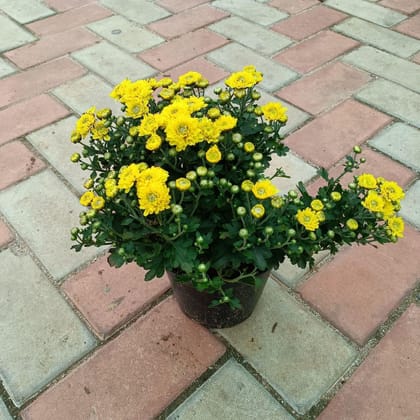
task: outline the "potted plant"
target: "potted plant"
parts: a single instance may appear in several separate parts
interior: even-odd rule
[[[405,192],[395,182],[365,174],[355,177],[353,182],[345,188],[340,183],[341,176],[363,163],[358,146],[347,159],[342,174],[333,179],[323,168],[319,172],[326,182],[313,197],[300,182],[296,190],[280,195],[273,183],[274,178],[287,176],[280,167],[270,179],[264,175],[273,154],[284,156],[289,149],[282,143],[280,131],[287,121],[286,108],[278,102],[259,105],[260,94],[255,87],[264,77],[252,65],[232,74],[225,81],[226,87],[214,89],[214,98],[204,95],[209,82],[198,72],[187,72],[174,81],[169,78],[132,81],[124,80],[114,88],[110,96],[122,104],[122,115],[115,115],[108,109],[90,108],[80,117],[71,136],[72,143],[82,143],[82,152],[73,154],[71,160],[91,173],[83,186],[88,190],[80,197],[80,203],[88,208],[80,214],[80,226],[72,229],[73,248],[78,251],[84,246],[110,246],[109,264],[116,267],[133,261],[147,270],[145,281],[169,273],[175,295],[181,307],[190,317],[210,327],[226,327],[242,321],[250,315],[271,269],[276,268],[287,258],[300,267],[313,266],[315,253],[325,249],[334,254],[342,244],[362,244],[394,242],[403,235],[404,221],[396,215]]]

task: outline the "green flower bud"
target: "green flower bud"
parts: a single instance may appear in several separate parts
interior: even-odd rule
[[[361,149],[360,147],[356,145],[356,146],[353,147],[353,149],[354,153],[359,154],[363,151]]]
[[[242,134],[238,133],[234,133],[232,136],[232,140],[234,143],[238,143],[242,141],[243,137]]]
[[[256,162],[261,161],[263,158],[263,154],[259,152],[256,152],[252,155],[252,159]]]
[[[182,206],[177,204],[173,204],[175,205],[172,205],[171,209],[173,214],[177,215],[182,214],[183,210]]]
[[[239,186],[237,185],[232,185],[231,189],[230,189],[233,194],[237,194],[240,190]]]
[[[241,206],[237,208],[236,211],[239,216],[245,216],[246,214],[246,208]]]
[[[186,178],[191,181],[194,181],[197,177],[197,173],[194,171],[190,171],[186,174]]]
[[[197,266],[197,270],[201,273],[205,273],[207,270],[207,266],[205,265],[207,264],[201,263]]]
[[[71,162],[75,163],[79,161],[81,157],[79,153],[73,153],[70,158]]]
[[[196,171],[198,175],[202,177],[207,175],[208,171],[208,169],[207,168],[203,166],[199,166]]]
[[[243,228],[239,230],[239,236],[243,239],[247,238],[249,235],[249,233],[247,229]]]

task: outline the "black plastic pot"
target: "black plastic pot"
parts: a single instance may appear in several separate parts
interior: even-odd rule
[[[190,282],[176,282],[176,274],[168,272],[168,276],[170,280],[175,298],[182,311],[190,318],[208,328],[222,328],[231,327],[244,321],[251,315],[257,304],[271,271],[270,270],[262,273],[258,276],[262,281],[258,288],[244,283],[233,283],[228,286],[234,289],[234,296],[238,298],[242,307],[239,309],[231,309],[227,303],[211,308],[209,306],[212,301],[220,297],[217,293],[213,294],[205,292],[200,292],[195,289]]]

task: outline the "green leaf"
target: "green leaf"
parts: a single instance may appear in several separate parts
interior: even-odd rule
[[[323,178],[324,180],[328,181],[329,179],[329,175],[326,169],[324,168],[320,168],[317,172],[319,176]]]
[[[111,266],[117,268],[121,267],[124,263],[124,258],[115,252],[108,257],[108,262],[110,265]]]
[[[120,224],[123,226],[126,226],[132,223],[134,219],[130,217],[126,217],[128,218],[123,219]]]

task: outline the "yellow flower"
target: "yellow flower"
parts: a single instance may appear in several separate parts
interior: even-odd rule
[[[109,132],[109,128],[105,126],[105,121],[101,120],[95,122],[92,128],[91,127],[92,138],[96,140],[102,140],[109,141],[110,139]]]
[[[261,204],[255,204],[251,209],[251,213],[254,217],[258,219],[263,217],[265,213],[265,209],[263,205]]]
[[[402,218],[400,217],[392,217],[387,220],[387,221],[388,228],[391,230],[391,234],[396,237],[403,238],[404,236],[404,222]]]
[[[217,129],[221,131],[226,131],[231,129],[235,127],[237,123],[237,119],[231,116],[223,115],[216,119],[214,123]]]
[[[113,91],[110,93],[110,97],[119,101],[126,95],[132,83],[129,79],[125,79],[122,81],[114,87]]]
[[[254,186],[253,182],[250,180],[244,180],[241,185],[241,189],[246,192],[250,192]]]
[[[362,203],[363,206],[372,212],[382,212],[384,207],[384,202],[383,198],[374,191],[369,191],[368,195]]]
[[[197,83],[202,79],[202,75],[199,73],[194,71],[190,71],[178,77],[178,83],[182,86],[189,86]]]
[[[125,111],[128,116],[135,119],[140,118],[149,112],[148,103],[148,102],[136,98],[132,99],[130,98],[126,103],[126,109]]]
[[[287,112],[287,108],[282,105],[281,103],[277,102],[270,102],[260,107],[262,108],[261,109],[265,118],[270,121],[275,121],[286,122],[288,118],[286,112]]]
[[[172,89],[168,88],[164,88],[159,92],[159,96],[163,99],[166,100],[170,100],[174,97],[175,93],[176,92]]]
[[[255,145],[251,142],[246,142],[244,145],[244,150],[248,153],[252,153],[255,149]]]
[[[172,79],[168,77],[164,77],[157,82],[157,86],[160,87],[164,87],[164,88],[169,86],[173,83]]]
[[[137,194],[139,201],[139,206],[141,210],[144,210],[144,216],[147,216],[151,214],[157,214],[169,208],[170,208],[170,196],[169,189],[164,183],[158,182],[151,182],[146,184],[137,183]]]
[[[377,182],[375,177],[371,174],[362,174],[358,176],[357,181],[359,186],[368,189],[373,189],[377,187]]]
[[[203,97],[199,97],[191,96],[187,98],[177,99],[175,101],[179,100],[186,104],[189,112],[191,114],[204,108],[206,105],[205,101]]]
[[[189,146],[191,146],[201,141],[202,141],[200,126],[199,121],[196,119],[184,114],[180,114],[182,115],[178,115],[173,119],[168,121],[167,125],[165,130],[167,137],[166,139],[171,146],[175,146],[177,151],[181,151],[185,150]]]
[[[131,188],[134,184],[138,178],[140,174],[138,166],[135,164],[131,164],[128,166],[122,167],[119,172],[119,176],[118,187],[120,190],[124,190],[127,194]]]
[[[390,201],[398,201],[404,198],[405,194],[401,187],[395,182],[393,181],[384,181],[381,185],[380,187],[381,193],[383,197]]]
[[[161,145],[162,141],[161,137],[157,134],[152,134],[148,139],[146,142],[145,148],[148,150],[153,151],[159,149],[159,148]]]
[[[353,231],[357,230],[359,226],[357,221],[354,219],[351,218],[346,221],[346,225],[348,229]]]
[[[80,135],[81,137],[85,137],[93,126],[95,122],[95,107],[92,107],[89,109],[84,113],[83,113],[76,123],[75,133]]]
[[[266,179],[262,179],[264,180],[257,181],[254,186],[253,185],[252,191],[255,197],[259,199],[265,199],[271,197],[277,193],[278,191],[276,187],[272,184],[270,180]]]
[[[326,219],[325,213],[322,211],[317,211],[316,213],[318,218],[320,222],[324,222]]]
[[[374,191],[369,191],[368,195],[366,197],[362,202],[363,207],[364,207],[373,212],[380,212],[383,210],[384,206],[384,200],[379,194]]]
[[[214,164],[219,162],[221,160],[222,156],[220,151],[217,145],[214,145],[208,149],[205,156],[207,161]]]
[[[323,210],[324,206],[321,200],[317,199],[313,200],[312,199],[311,205],[310,203],[312,209],[316,211],[320,211]]]
[[[138,184],[142,185],[158,183],[164,184],[167,180],[169,176],[169,174],[166,170],[159,167],[156,167],[152,166],[152,167],[145,169],[141,171],[138,177]]]
[[[382,211],[383,217],[386,220],[395,215],[394,214],[395,209],[392,203],[386,199],[384,199],[384,203]]]
[[[108,198],[113,198],[118,193],[118,189],[117,184],[115,179],[107,179],[104,184],[105,189],[105,193]]]
[[[199,125],[203,139],[209,143],[215,143],[219,141],[219,139],[221,132],[209,118],[204,117],[199,120]]]
[[[182,178],[178,178],[175,182],[176,188],[181,191],[185,191],[189,189],[191,186],[191,181],[186,178],[180,177]]]
[[[232,73],[225,81],[226,85],[233,89],[241,89],[248,88],[253,86],[257,83],[255,78],[251,72],[246,71],[242,71],[240,72]]]
[[[143,117],[143,118],[138,129],[138,133],[142,136],[144,136],[154,134],[159,127],[159,123],[158,119],[155,114],[148,114]]]
[[[303,210],[299,210],[296,215],[298,222],[304,226],[306,230],[311,231],[315,231],[319,226],[319,218],[316,212],[314,211],[310,208],[306,208]]]
[[[92,191],[86,191],[80,198],[80,204],[86,207],[88,207],[92,201],[94,199],[95,195]]]
[[[221,114],[220,109],[212,107],[214,108],[210,108],[207,112],[208,117],[214,119],[219,118]]]
[[[103,208],[105,204],[105,201],[103,197],[99,196],[95,196],[91,203],[91,207],[95,210],[99,210]]]
[[[263,80],[263,76],[262,73],[256,70],[255,66],[251,65],[248,65],[243,68],[243,71],[252,74],[256,83],[258,83],[262,81]]]

